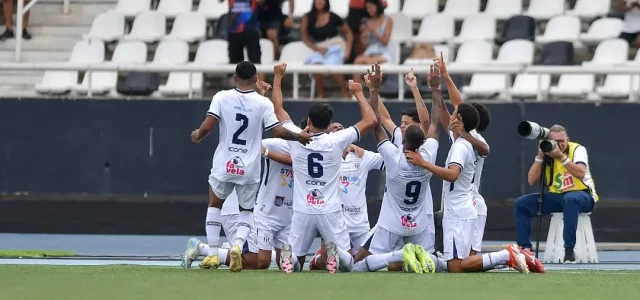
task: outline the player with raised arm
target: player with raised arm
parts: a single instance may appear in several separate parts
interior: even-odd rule
[[[326,133],[326,129],[330,125],[334,112],[328,103],[315,103],[309,108],[308,120],[309,132],[313,134],[313,140],[307,145],[289,143],[294,172],[294,180],[293,213],[289,241],[281,251],[281,265],[284,272],[289,273],[301,270],[307,253],[318,231],[326,242],[327,254],[326,267],[330,274],[339,271],[350,271],[353,267],[353,259],[350,250],[349,239],[338,194],[339,190],[339,175],[343,152],[349,145],[358,141],[361,135],[372,129],[377,122],[371,106],[363,98],[358,101],[363,119],[349,128],[332,133]],[[276,115],[283,124],[294,131],[294,126],[288,114],[283,108],[281,99],[273,98]],[[356,83],[350,80],[350,90],[363,93]],[[275,68],[286,68],[286,64],[281,64]]]
[[[221,217],[220,210],[223,202],[235,188],[237,192],[240,212],[238,219],[236,238],[230,253],[231,258],[230,271],[235,272],[242,270],[242,248],[250,232],[253,221],[253,208],[255,204],[255,196],[258,191],[260,176],[260,159],[262,131],[272,129],[275,136],[286,140],[295,141],[305,144],[311,140],[311,135],[305,132],[293,132],[282,127],[273,110],[273,105],[268,99],[255,91],[257,81],[255,64],[247,61],[238,63],[234,77],[236,88],[218,92],[213,98],[206,118],[199,128],[190,133],[193,143],[199,143],[213,128],[217,122],[221,122],[219,143],[214,155],[211,173],[209,177],[209,206],[206,219],[207,242],[210,246],[205,259],[211,268],[217,268],[220,264],[218,253],[220,242]],[[197,257],[192,249],[197,246],[190,242],[181,263],[183,268],[189,268],[193,260]]]

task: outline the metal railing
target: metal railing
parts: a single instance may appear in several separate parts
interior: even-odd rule
[[[39,0],[31,0],[25,7],[24,2],[26,0],[17,0],[16,19],[16,36],[15,61],[21,61],[22,43],[23,19],[23,15],[29,11]],[[70,9],[70,0],[63,0],[63,10],[64,14],[68,14]]]

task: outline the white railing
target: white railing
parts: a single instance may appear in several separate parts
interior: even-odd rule
[[[23,19],[23,15],[29,11],[39,0],[31,0],[25,7],[24,2],[26,0],[17,0],[16,18],[16,30],[15,32],[16,36],[15,61],[21,61],[22,41]],[[70,0],[63,0],[63,10],[64,14],[68,14],[69,10]]]
[[[88,96],[92,98],[92,82],[91,78],[92,72],[101,71],[128,72],[132,71],[145,72],[178,72],[220,74],[233,74],[236,66],[231,64],[205,66],[192,64],[182,65],[136,64],[119,65],[111,63],[85,64],[59,62],[61,63],[0,63],[0,71],[86,71],[88,78]],[[452,63],[447,68],[450,74],[475,74],[479,73],[500,74],[507,74],[504,94],[507,100],[511,101],[510,92],[512,75],[520,73],[547,74],[553,75],[558,74],[605,74],[640,75],[640,65],[628,64],[614,66],[610,65],[602,66],[538,66],[489,64],[481,65],[459,65]],[[357,65],[325,66],[319,65],[288,64],[287,74],[293,75],[293,98],[299,98],[299,75],[318,74],[343,74],[366,73],[367,66]],[[417,65],[413,66],[401,65],[385,65],[381,67],[385,74],[395,74],[402,75],[407,73],[412,67],[416,74],[426,74],[429,70],[429,65]],[[403,101],[405,92],[404,76],[398,76],[398,99]],[[273,65],[257,65],[257,72],[267,74],[273,74]],[[634,85],[630,85],[629,100],[634,102],[637,91],[632,90]],[[193,76],[189,76],[189,99],[193,96],[192,84]],[[539,84],[538,93],[539,95],[543,92]],[[539,96],[537,100],[542,100]]]

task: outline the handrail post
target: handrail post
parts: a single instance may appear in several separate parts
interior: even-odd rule
[[[188,99],[192,99],[193,97],[192,84],[193,86],[193,73],[191,72],[189,72],[188,89]]]
[[[86,74],[88,81],[88,98],[90,98],[93,96],[92,89],[92,75],[93,77],[92,71],[90,67],[88,67],[87,72],[87,76]]]
[[[299,94],[299,74],[296,72],[294,72],[293,75],[293,98],[294,100],[298,100]]]
[[[17,11],[16,9],[17,15],[16,28],[13,30],[16,31],[16,39],[15,60],[17,61],[21,61],[21,46],[22,38],[23,18],[24,0],[17,0]]]
[[[64,14],[69,14],[70,10],[70,0],[64,0],[63,5],[63,10]]]

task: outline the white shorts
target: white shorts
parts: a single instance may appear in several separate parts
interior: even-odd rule
[[[240,207],[247,209],[251,209],[255,206],[256,198],[259,188],[259,183],[243,185],[239,185],[234,183],[226,182],[222,182],[217,179],[211,174],[208,181],[211,188],[214,194],[219,198],[223,200],[227,199],[231,193],[235,190],[238,197],[238,202]]]
[[[327,242],[335,242],[339,249],[346,251],[350,250],[350,241],[342,211],[339,211],[327,214],[307,214],[295,211],[294,210],[291,225],[291,232],[288,241],[291,246],[293,255],[298,256],[306,256],[318,232],[319,232],[323,240]]]
[[[474,240],[474,234],[477,223],[477,218],[465,220],[452,220],[445,217],[443,219],[443,235],[444,259],[447,261],[454,259],[463,259],[469,256]]]
[[[367,250],[372,254],[380,254],[389,253],[403,248],[406,244],[411,243],[417,245],[421,245],[427,252],[432,253],[435,251],[435,228],[430,225],[422,232],[418,234],[410,236],[404,236],[393,233],[383,228],[376,226],[370,231],[366,241],[362,246],[363,248]]]
[[[249,253],[257,253],[261,250],[271,251],[275,248],[282,249],[283,245],[287,243],[290,233],[290,226],[282,226],[263,221],[258,217],[254,215],[254,224],[248,242]]]
[[[349,236],[351,245],[351,250],[352,250],[354,254],[358,252],[359,248],[365,243],[368,237],[369,231],[362,231],[358,232],[349,232]]]
[[[481,252],[483,238],[486,222],[487,216],[485,215],[478,215],[475,229],[474,234],[474,241],[472,245],[472,250],[473,250],[479,253]]]
[[[237,229],[237,224],[239,216],[240,215],[234,214],[232,215],[222,215],[222,227],[224,231],[227,238],[228,243],[230,244],[234,243]]]

